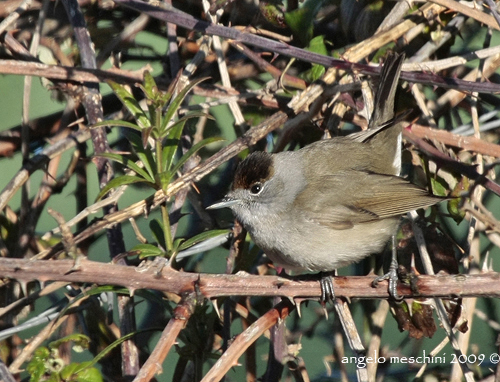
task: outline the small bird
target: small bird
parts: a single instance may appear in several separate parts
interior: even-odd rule
[[[358,261],[369,255],[381,252],[388,241],[395,233],[401,216],[409,211],[438,203],[442,199],[398,176],[401,169],[401,123],[394,119],[394,99],[404,55],[389,55],[383,68],[368,129],[345,137],[336,137],[315,142],[299,150],[272,154],[264,152],[253,152],[236,169],[231,191],[219,202],[208,208],[215,209],[229,207],[237,218],[250,234],[253,240],[276,265],[288,270],[304,272],[329,272]],[[322,298],[333,299],[333,286],[329,276],[326,287],[322,279]]]

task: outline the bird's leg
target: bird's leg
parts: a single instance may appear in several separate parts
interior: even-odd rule
[[[320,303],[324,304],[335,301],[335,294],[332,279],[332,277],[336,275],[336,271],[320,272],[316,274],[305,274],[293,276],[287,274],[283,268],[278,269],[278,276],[289,279],[294,280],[306,281],[313,280],[317,280],[320,282],[321,294],[320,299]]]
[[[321,294],[320,301],[323,305],[329,302],[333,303],[335,300],[335,294],[332,279],[333,276],[335,276],[336,271],[329,272],[319,272],[320,280]]]
[[[392,254],[391,263],[389,269],[387,273],[374,279],[372,283],[372,287],[376,287],[380,281],[388,280],[389,284],[388,290],[391,297],[400,302],[403,298],[403,296],[398,295],[397,289],[398,277],[398,272],[397,249],[396,237],[394,234],[392,237]]]

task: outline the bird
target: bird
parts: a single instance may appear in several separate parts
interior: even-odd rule
[[[211,205],[209,209],[230,208],[237,219],[249,233],[255,243],[277,266],[296,273],[320,272],[322,292],[321,300],[326,301],[335,299],[331,277],[324,277],[335,270],[382,251],[391,237],[396,233],[401,216],[409,211],[434,205],[443,199],[399,176],[401,169],[401,138],[402,124],[400,118],[394,118],[394,99],[404,58],[404,54],[390,54],[383,66],[372,113],[367,130],[345,136],[341,136],[314,142],[298,150],[275,153],[253,152],[237,167],[231,189],[220,202]]]

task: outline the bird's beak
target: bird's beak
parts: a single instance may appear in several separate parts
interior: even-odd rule
[[[239,203],[239,199],[235,199],[229,196],[225,196],[223,199],[211,205],[206,208],[207,210],[212,209],[218,209],[230,207],[238,203]]]

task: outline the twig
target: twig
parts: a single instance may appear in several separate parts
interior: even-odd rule
[[[275,41],[259,36],[247,33],[243,33],[231,28],[213,24],[197,19],[190,15],[178,10],[163,9],[137,0],[115,0],[116,3],[147,14],[158,19],[167,21],[191,30],[195,30],[208,35],[215,35],[247,44],[262,48],[307,62],[314,63],[351,72],[356,72],[368,75],[379,75],[380,71],[379,67],[340,60],[291,46],[284,43]],[[429,73],[401,72],[401,79],[417,83],[424,83],[431,86],[435,86],[488,93],[493,92],[500,92],[500,84],[478,83],[449,78],[445,78]],[[358,61],[352,58],[353,61]]]
[[[19,18],[21,14],[28,10],[31,6],[32,0],[24,0],[17,8],[15,11],[10,13],[0,24],[0,34],[4,32],[9,26]]]
[[[493,0],[485,0],[486,3],[490,9],[490,11],[492,14],[498,25],[499,27],[500,25],[500,16],[497,11],[497,6]]]
[[[487,58],[500,54],[500,46],[493,47],[482,49],[461,55],[433,61],[417,62],[408,62],[403,64],[403,70],[412,71],[427,71],[438,72],[442,70],[461,65],[464,65],[473,60]]]
[[[96,61],[97,67],[101,67],[108,58],[110,54],[120,43],[132,40],[135,36],[145,28],[148,23],[150,18],[146,15],[140,15],[136,19],[131,22],[115,37],[102,48],[97,56]]]
[[[280,78],[285,86],[292,86],[298,89],[306,89],[306,82],[301,79],[282,72],[282,71],[266,61],[259,55],[243,44],[236,41],[229,41],[230,44],[244,54],[257,65],[258,68],[269,73],[276,79]]]
[[[452,133],[448,131],[429,127],[416,124],[412,124],[409,129],[414,136],[431,140],[435,140],[447,145],[480,154],[491,156],[496,158],[500,158],[500,146],[496,144],[490,143],[477,137],[470,137]]]
[[[357,358],[364,357],[366,356],[366,350],[363,345],[348,306],[346,302],[338,298],[334,301],[334,306],[345,333],[349,345]],[[368,376],[366,366],[366,362],[364,366],[365,367],[357,366],[356,371],[358,382],[368,382]]]
[[[27,180],[32,173],[37,170],[42,168],[47,164],[49,160],[74,147],[79,143],[87,141],[90,137],[90,130],[80,130],[65,139],[55,143],[46,148],[39,154],[31,158],[30,161],[24,164],[22,169],[12,178],[0,194],[0,211],[4,209],[10,200],[19,189]]]
[[[147,382],[154,378],[155,374],[160,374],[162,371],[161,365],[168,354],[171,348],[175,343],[181,330],[185,327],[189,319],[193,313],[196,301],[193,299],[193,295],[188,295],[187,298],[183,299],[175,309],[172,317],[162,333],[154,349],[134,379],[133,382]]]
[[[480,237],[477,229],[479,222],[472,214],[469,224],[469,231],[467,237],[467,241],[469,248],[469,255],[463,258],[465,272],[471,274],[479,272],[480,248]],[[478,97],[478,93],[473,93],[471,99],[471,110],[472,124],[474,128],[474,137],[480,139],[480,133],[479,118],[477,106]],[[472,327],[477,298],[466,299],[463,303],[469,325]],[[458,343],[462,352],[467,352],[471,333],[471,329],[470,331],[458,334]],[[484,187],[475,187],[472,192],[471,202],[477,201],[481,203],[484,192]],[[453,365],[450,377],[450,381],[455,382],[460,381],[461,377],[459,368],[457,364]],[[477,154],[475,160],[477,170],[480,174],[484,173],[483,154]],[[481,78],[485,62],[481,60],[478,67],[477,79]],[[487,33],[485,39],[484,45],[489,46],[491,39],[491,33]]]
[[[13,375],[12,375],[3,361],[3,360],[0,359],[0,380],[2,380],[4,382],[16,382],[16,380]]]
[[[472,88],[468,90],[464,88],[463,91],[449,90],[441,96],[438,99],[431,108],[434,115],[439,116],[446,107],[447,111],[450,107],[454,107],[460,103],[466,96],[472,92],[476,92],[481,93],[481,91]],[[483,70],[483,78],[488,78],[495,73],[500,65],[500,53],[490,57],[486,60],[484,69]],[[465,80],[475,80],[477,77],[477,69],[475,69],[470,71],[467,75],[462,78]]]
[[[148,66],[135,72],[117,69],[104,70],[84,68],[77,68],[58,65],[48,65],[36,62],[25,62],[17,60],[0,60],[0,73],[4,74],[25,75],[42,77],[54,80],[74,81],[79,83],[88,82],[98,83],[112,80],[119,83],[132,84],[142,81],[144,70],[151,70]]]
[[[439,4],[454,11],[461,13],[476,20],[480,23],[484,24],[494,29],[500,30],[500,26],[492,16],[488,15],[481,11],[477,9],[477,4],[471,5],[460,2],[452,0],[432,0],[433,3]]]
[[[455,171],[457,171],[465,175],[498,195],[500,195],[500,185],[494,182],[485,176],[477,172],[473,166],[464,164],[464,163],[454,160],[441,152],[431,145],[422,139],[417,137],[409,129],[404,129],[403,132],[404,137],[412,143],[419,149],[432,156],[433,160],[441,165],[445,166],[448,165]]]
[[[433,268],[428,251],[427,250],[423,233],[421,229],[416,222],[418,218],[416,211],[410,211],[408,216],[412,222],[412,226],[420,255],[424,268],[427,274],[432,275],[434,274]],[[434,298],[437,314],[450,340],[452,346],[458,359],[463,355],[450,323],[443,301],[439,298]],[[467,382],[473,382],[474,380],[473,373],[465,363],[460,363],[460,366]]]
[[[295,307],[289,300],[284,299],[261,317],[251,325],[233,341],[229,349],[221,356],[202,380],[202,382],[213,382],[220,381],[225,374],[229,371],[231,367],[235,366],[239,358],[251,344],[255,342],[262,334],[273,326],[279,320],[284,320]]]
[[[95,52],[93,46],[83,13],[76,0],[61,0],[70,21],[79,49],[82,67],[97,69]],[[94,161],[96,165],[99,184],[100,189],[104,188],[113,178],[113,169],[109,159],[98,155],[108,152],[110,148],[104,127],[92,128],[90,132],[95,154]],[[81,90],[83,96],[82,101],[87,117],[87,122],[91,125],[102,121],[104,117],[102,103],[102,98],[98,83],[84,83]],[[136,331],[133,297],[122,295],[118,295],[118,310],[120,321],[120,329],[122,336]],[[136,375],[139,369],[139,360],[138,349],[133,340],[129,339],[121,343],[122,361],[122,371],[124,376]],[[110,258],[116,257],[121,253],[125,252],[125,246],[120,223],[107,228],[107,238]],[[117,212],[117,204],[104,207],[104,214]],[[126,264],[125,260],[121,258],[116,261],[122,265]]]
[[[220,38],[217,36],[213,36],[212,41],[213,48],[216,54],[217,58],[217,62],[222,83],[224,87],[230,88],[232,87],[223,51],[222,50],[222,44]],[[236,101],[229,101],[229,108],[235,120],[235,124],[241,131],[245,131],[244,130],[245,121],[243,115],[239,106]],[[210,13],[210,5],[207,0],[203,0],[202,3],[204,11],[212,23],[217,24],[220,17],[221,13],[218,12],[216,17]]]
[[[41,346],[43,342],[63,324],[69,317],[69,315],[65,315],[61,316],[59,315],[48,324],[35,336],[31,339],[29,343],[23,348],[21,352],[13,361],[9,367],[9,370],[13,373],[19,373],[21,365],[26,361],[37,348]],[[76,301],[76,303],[72,306],[77,306],[81,304],[88,297],[84,297]]]
[[[389,311],[389,303],[386,301],[380,301],[377,309],[371,316],[372,321],[371,325],[373,328],[372,332],[372,336],[370,340],[367,352],[367,356],[375,359],[376,355],[380,348],[382,332],[387,315]],[[370,382],[376,382],[376,377],[378,362],[374,362],[372,363],[368,363],[367,366],[368,377]]]
[[[42,289],[31,294],[25,297],[23,297],[13,302],[7,306],[0,308],[0,317],[1,317],[10,312],[19,310],[23,307],[30,304],[35,301],[40,297],[48,295],[65,286],[69,283],[66,282],[55,282],[46,286]]]

